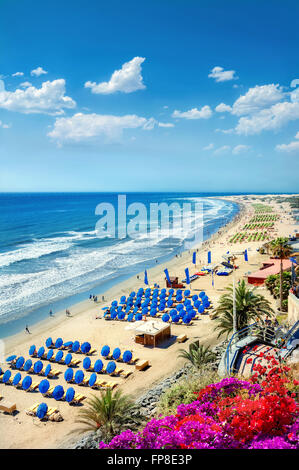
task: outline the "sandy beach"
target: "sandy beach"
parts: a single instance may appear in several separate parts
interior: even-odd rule
[[[132,291],[144,286],[143,273],[139,273],[139,279],[135,276],[117,285],[104,293],[105,301],[97,303],[87,300],[69,307],[72,316],[66,317],[65,312],[59,312],[45,321],[41,322],[30,327],[31,334],[22,333],[5,339],[5,358],[11,354],[23,355],[27,360],[29,347],[34,343],[38,349],[50,335],[54,339],[61,336],[64,341],[89,341],[96,350],[92,357],[92,362],[99,358],[102,346],[108,344],[111,349],[118,346],[122,350],[131,349],[138,358],[148,360],[151,366],[145,371],[137,371],[133,365],[124,365],[124,369],[134,372],[127,378],[111,378],[123,392],[136,398],[162,379],[183,365],[183,359],[177,359],[179,348],[186,348],[196,338],[203,344],[215,345],[220,341],[214,331],[215,322],[207,314],[202,316],[191,325],[171,325],[172,341],[157,348],[146,348],[134,342],[134,331],[128,322],[114,321],[105,321],[102,317],[104,307],[109,305],[113,299],[119,299],[121,295],[127,295]],[[13,416],[0,414],[0,427],[1,433],[0,448],[68,448],[79,437],[74,431],[77,425],[73,422],[78,413],[79,406],[70,406],[67,402],[56,401],[52,398],[45,398],[38,392],[26,392],[8,385],[0,384],[0,394],[9,401],[15,403],[19,412]],[[212,263],[221,263],[226,252],[242,252],[246,247],[249,259],[247,263],[242,255],[236,255],[236,280],[244,278],[249,272],[255,272],[268,256],[259,254],[257,250],[264,242],[248,242],[232,244],[228,241],[236,232],[241,231],[253,215],[254,211],[251,204],[261,199],[270,200],[271,195],[227,196],[222,198],[240,204],[240,212],[234,220],[198,248],[196,268],[192,264],[192,249],[162,265],[158,265],[148,271],[149,284],[159,283],[160,287],[165,287],[165,279],[164,269],[168,268],[170,276],[175,275],[181,279],[185,278],[185,268],[189,266],[190,276],[207,263],[207,252],[212,251]],[[196,294],[204,289],[215,307],[224,289],[233,281],[231,276],[214,276],[214,287],[210,275],[197,278],[191,285],[191,292]],[[272,201],[271,206],[280,216],[270,237],[287,236],[294,233],[295,222],[290,215],[289,203],[278,204]],[[25,410],[34,404],[42,401],[59,409],[63,418],[63,422],[41,422],[36,418],[26,415]],[[55,368],[63,372],[55,379],[50,379],[51,386],[61,384],[66,390],[66,383],[63,376],[67,366],[55,364]],[[101,393],[86,387],[74,385],[76,392],[89,396]],[[176,336],[187,333],[188,340],[182,345],[175,342]],[[276,306],[265,288],[261,287],[259,290]],[[84,356],[78,353],[72,356],[82,361]],[[40,381],[43,377],[32,375],[33,381]],[[7,368],[7,364],[1,364],[1,368]]]

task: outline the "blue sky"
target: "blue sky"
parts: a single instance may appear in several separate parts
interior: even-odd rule
[[[299,30],[298,26],[299,4],[294,1],[198,1],[158,0],[131,1],[65,1],[5,0],[0,3],[1,54],[0,59],[0,191],[164,191],[299,192]]]

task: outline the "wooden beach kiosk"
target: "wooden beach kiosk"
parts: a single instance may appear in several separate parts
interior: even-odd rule
[[[159,344],[167,339],[171,337],[171,326],[162,322],[156,321],[147,321],[135,329],[135,342],[142,345],[147,346],[151,346],[155,347]]]

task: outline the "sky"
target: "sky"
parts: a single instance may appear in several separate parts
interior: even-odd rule
[[[142,0],[88,0],[50,0],[0,0],[0,191],[77,191],[272,192],[299,192],[299,5],[298,1],[230,0]]]

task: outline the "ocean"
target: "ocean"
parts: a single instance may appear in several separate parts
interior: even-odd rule
[[[88,298],[90,293],[102,293],[113,285],[139,272],[165,262],[184,250],[184,242],[190,235],[190,228],[184,232],[170,234],[162,231],[149,237],[145,233],[133,239],[127,236],[121,239],[112,237],[99,238],[96,228],[100,216],[95,213],[96,206],[101,203],[112,204],[116,209],[117,193],[1,193],[0,198],[0,337],[3,338],[18,332],[40,320],[47,318],[50,308],[54,312],[66,308],[75,303]],[[141,203],[148,211],[151,203],[189,203],[193,209],[196,202],[203,203],[203,238],[206,239],[231,220],[239,211],[238,204],[218,199],[209,199],[213,194],[187,193],[126,193],[127,206],[136,202]],[[148,227],[148,219],[143,219],[144,225]]]

